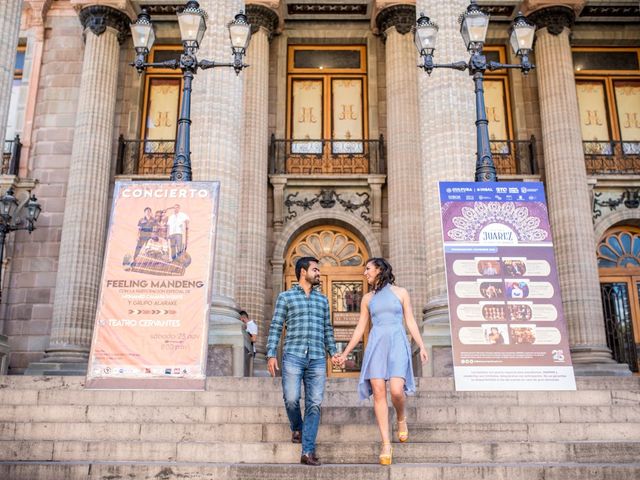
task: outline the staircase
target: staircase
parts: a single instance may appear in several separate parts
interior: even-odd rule
[[[282,401],[280,380],[267,378],[209,378],[206,392],[123,391],[85,391],[83,377],[50,377],[4,376],[0,378],[0,478],[33,480],[118,479],[233,479],[290,480],[303,478],[353,480],[402,479],[441,480],[636,480],[640,478],[640,377],[613,378],[601,377],[579,378],[577,392],[455,392],[451,378],[419,378],[417,396],[410,398],[408,411],[410,442],[394,445],[394,465],[388,468],[377,465],[379,437],[371,405],[359,403],[354,379],[329,379],[324,401],[317,453],[323,462],[322,468],[299,465],[300,445],[291,444],[288,423]]]

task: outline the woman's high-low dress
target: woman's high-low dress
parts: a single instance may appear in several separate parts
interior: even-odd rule
[[[401,301],[393,292],[390,285],[386,285],[371,298],[368,306],[371,318],[372,328],[369,335],[362,366],[358,388],[360,399],[363,400],[371,396],[372,391],[369,379],[383,379],[388,380],[392,377],[400,377],[405,379],[405,393],[410,394],[415,392],[415,383],[412,370],[411,351],[403,323],[403,309]]]

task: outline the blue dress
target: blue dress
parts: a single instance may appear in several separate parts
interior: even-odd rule
[[[406,394],[411,394],[415,392],[415,383],[412,370],[411,349],[406,334],[403,322],[403,309],[401,301],[392,291],[389,284],[373,295],[368,306],[371,318],[372,326],[364,355],[358,387],[359,396],[362,401],[372,395],[370,379],[383,379],[388,380],[392,377],[400,377],[405,379],[404,389]]]

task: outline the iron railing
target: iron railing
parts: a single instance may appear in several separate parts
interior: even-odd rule
[[[537,174],[539,170],[537,166],[536,155],[536,141],[534,136],[532,135],[529,140],[490,140],[490,146],[496,170],[498,176],[503,175]]]
[[[121,135],[118,140],[118,149],[116,170],[118,174],[127,175],[169,175],[173,164],[175,149],[175,140],[127,140]]]
[[[634,340],[633,325],[629,300],[628,284],[625,282],[614,282],[610,283],[600,283],[605,325],[605,330],[608,346],[611,350],[615,360],[620,363],[627,363],[632,372],[638,372],[639,369],[637,348]]]
[[[2,155],[2,161],[1,174],[18,175],[21,151],[22,146],[19,135],[17,135],[11,140],[5,140]]]
[[[324,139],[306,140],[276,139],[272,134],[269,149],[269,173],[275,174],[384,174],[386,170],[386,155],[384,139],[382,135],[376,140],[355,139],[343,140]]]
[[[640,174],[640,142],[610,141],[584,141],[583,144],[587,173],[591,175],[608,174]]]

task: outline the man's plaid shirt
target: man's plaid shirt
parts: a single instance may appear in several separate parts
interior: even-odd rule
[[[283,327],[286,326],[286,333],[284,343],[284,353],[304,357],[308,355],[310,359],[325,358],[325,352],[332,356],[337,353],[332,326],[330,322],[330,316],[328,299],[313,288],[308,298],[301,286],[297,285],[279,294],[271,324],[267,344],[267,357],[276,357],[278,345]]]

